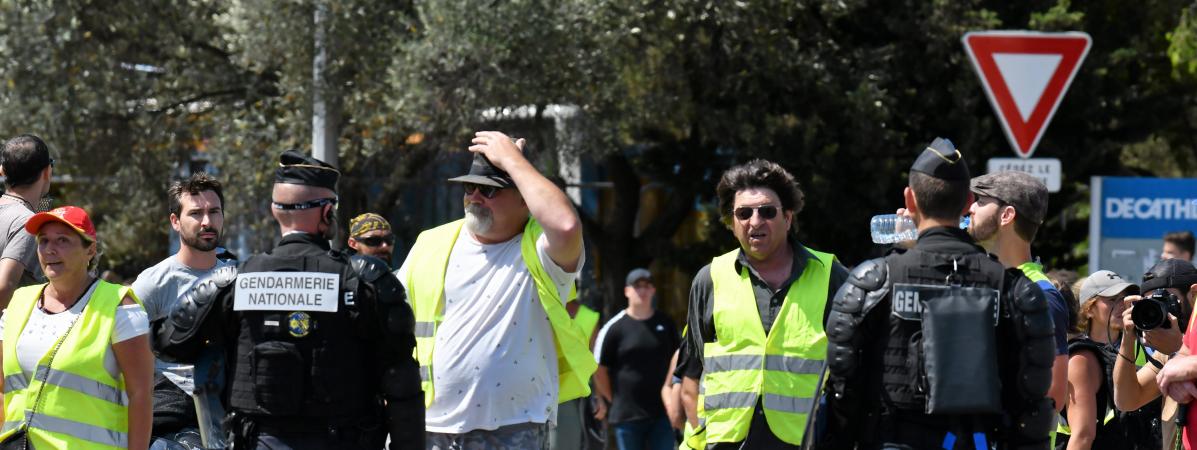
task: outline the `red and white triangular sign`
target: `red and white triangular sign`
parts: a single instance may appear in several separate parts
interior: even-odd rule
[[[1036,148],[1042,135],[1090,48],[1091,38],[1086,32],[1047,33],[1026,31],[982,31],[968,33],[961,39],[992,105],[1016,154],[1023,158],[1029,158]]]

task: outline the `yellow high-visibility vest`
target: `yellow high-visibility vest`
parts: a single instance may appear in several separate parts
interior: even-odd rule
[[[3,335],[3,361],[5,416],[0,440],[5,439],[24,427],[33,448],[128,449],[128,399],[123,373],[109,371],[104,364],[105,356],[112,352],[111,336],[115,326],[115,313],[122,299],[127,296],[140,303],[130,288],[100,280],[83,311],[67,335],[58,338],[62,344],[50,362],[50,351],[41,358],[32,378],[26,377],[20,367],[16,353],[17,341],[46,285],[25,286],[15,292],[7,310],[6,325]]]
[[[600,313],[582,304],[579,304],[574,319],[577,322],[588,342],[593,333],[596,328],[600,318]]]
[[[443,318],[444,302],[444,279],[450,253],[460,233],[464,219],[421,232],[408,257],[411,262],[405,285],[412,296],[410,300],[415,316],[416,353],[425,399],[425,405],[430,406],[434,398],[432,368],[435,334]],[[538,255],[536,242],[544,230],[530,217],[521,239],[521,254],[536,288],[538,296],[552,327],[557,357],[559,381],[558,403],[590,395],[589,379],[598,366],[589,348],[589,338],[571,317],[565,307],[554,283],[546,271]]]
[[[735,265],[739,250],[714,258],[710,266],[714,299],[712,303],[716,341],[704,344],[704,366],[698,404],[699,415],[705,424],[705,443],[744,441],[747,436],[755,405],[761,401],[768,426],[779,439],[794,445],[802,445],[809,414],[817,403],[825,364],[827,345],[823,322],[834,255],[810,250],[813,257],[807,264],[800,278],[790,286],[778,316],[767,334],[763,328],[747,267],[736,272]]]

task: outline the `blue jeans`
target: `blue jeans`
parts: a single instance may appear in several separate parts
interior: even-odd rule
[[[671,450],[677,447],[673,431],[666,417],[633,420],[613,425],[617,445],[620,450]]]

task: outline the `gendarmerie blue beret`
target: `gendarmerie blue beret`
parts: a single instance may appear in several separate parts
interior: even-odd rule
[[[920,172],[938,179],[949,180],[970,180],[970,176],[966,161],[949,139],[937,138],[924,149],[911,167],[910,171]]]
[[[326,188],[335,191],[340,174],[336,168],[318,159],[305,155],[294,150],[287,150],[280,155],[280,163],[275,172],[274,183],[279,184],[295,184]]]

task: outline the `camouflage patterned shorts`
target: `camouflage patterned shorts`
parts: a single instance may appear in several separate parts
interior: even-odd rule
[[[426,450],[549,450],[549,425],[545,423],[523,423],[500,427],[495,430],[476,430],[461,434],[449,434],[428,432],[426,436],[427,440]]]

